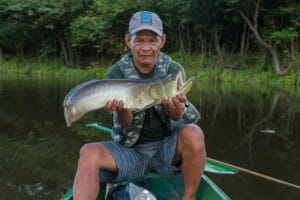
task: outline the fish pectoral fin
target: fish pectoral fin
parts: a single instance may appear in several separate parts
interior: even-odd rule
[[[158,96],[157,91],[163,86],[159,83],[161,82],[159,82],[155,84],[151,86],[150,85],[149,91],[149,95],[150,97],[155,99],[159,97],[159,94]]]

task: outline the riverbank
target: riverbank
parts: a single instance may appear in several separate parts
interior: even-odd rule
[[[65,77],[63,76],[78,78],[91,78],[104,79],[107,69],[103,66],[101,66],[97,63],[93,63],[89,66],[84,69],[80,68],[79,66],[75,68],[68,68],[64,63],[63,59],[59,58],[44,57],[42,58],[34,57],[32,58],[21,59],[19,58],[13,58],[4,62],[0,64],[0,73],[19,74],[35,75],[42,76],[54,76]]]
[[[288,75],[283,76],[279,76],[275,74],[274,70],[272,70],[272,66],[267,66],[268,71],[262,70],[262,64],[257,61],[251,66],[243,64],[243,66],[238,69],[231,69],[225,68],[218,63],[216,58],[212,57],[201,57],[201,55],[195,55],[185,56],[180,53],[176,53],[171,55],[174,60],[180,63],[184,63],[185,70],[188,77],[194,76],[198,81],[219,82],[233,82],[237,83],[241,82],[254,83],[268,83],[291,86],[300,86],[300,79],[299,74],[292,70]],[[104,79],[108,67],[96,62],[92,62],[85,68],[78,67],[74,68],[69,68],[64,64],[63,59],[59,58],[42,57],[42,58],[34,57],[25,59],[13,58],[0,64],[0,73],[27,74],[43,76],[53,75],[63,77],[65,76],[70,77],[86,79],[93,78],[100,79]]]

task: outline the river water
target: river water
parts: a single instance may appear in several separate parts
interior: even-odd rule
[[[37,77],[33,76],[0,74],[0,199],[59,199],[72,185],[77,163],[79,149],[85,143],[98,141],[109,140],[111,136],[86,127],[84,124],[98,122],[105,126],[109,126],[112,118],[102,110],[90,113],[73,124],[71,128],[66,128],[63,113],[62,102],[68,90],[84,80],[53,77]],[[229,83],[214,83],[196,82],[187,98],[199,109],[202,117],[199,123],[205,133],[206,148],[208,157],[216,159],[300,185],[300,89],[295,87],[274,85],[266,83],[254,84],[241,83],[237,84]],[[233,199],[300,199],[300,190],[269,181],[244,173],[240,173],[236,175],[224,175],[206,174]]]

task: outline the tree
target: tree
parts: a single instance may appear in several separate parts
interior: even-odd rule
[[[124,40],[124,36],[128,28],[128,21],[130,17],[135,11],[136,2],[132,0],[128,1],[120,0],[113,1],[107,0],[95,0],[89,4],[89,8],[81,15],[74,19],[70,25],[72,44],[75,46],[82,47],[91,46],[98,52],[105,54],[120,54],[124,53],[125,45]]]
[[[37,10],[38,18],[36,22],[40,27],[47,32],[51,32],[54,37],[58,40],[63,54],[64,56],[66,65],[70,67],[74,67],[76,63],[75,64],[74,48],[72,47],[71,38],[70,25],[75,17],[85,12],[87,6],[84,0],[66,0],[58,1],[60,0],[50,1],[46,1],[36,0],[40,2]]]
[[[288,67],[281,69],[279,57],[276,48],[273,46],[274,40],[272,42],[272,39],[283,39],[279,37],[274,37],[274,33],[273,35],[272,33],[273,37],[267,37],[267,34],[264,34],[263,29],[258,26],[262,23],[258,22],[259,13],[264,11],[261,5],[262,0],[249,0],[245,2],[246,1],[236,0],[227,0],[228,4],[232,6],[243,18],[246,22],[260,44],[269,50],[273,58],[275,66],[276,74],[280,75],[284,75],[288,73],[291,68],[293,64],[293,62],[289,63]],[[295,33],[289,37],[289,39],[293,39],[299,35]],[[283,3],[280,0],[279,3]],[[281,33],[283,32],[279,32],[277,33]],[[287,6],[286,4],[283,5]],[[254,12],[251,11],[253,10]]]
[[[163,50],[169,53],[181,51],[190,60],[190,54],[202,52],[202,60],[205,55],[215,56],[222,66],[232,68],[237,66],[244,61],[249,53],[256,54],[259,46],[266,48],[274,60],[276,74],[285,75],[291,69],[293,61],[288,63],[285,59],[293,60],[297,56],[299,50],[300,4],[293,0],[245,0],[218,0],[214,1],[206,0],[148,0],[144,1],[136,0],[34,0],[0,0],[0,60],[1,54],[19,56],[60,56],[64,59],[67,66],[71,67],[94,60],[99,61],[99,57],[108,57],[112,60],[128,51],[123,37],[128,28],[128,22],[132,14],[141,10],[148,10],[156,12],[161,18],[164,24],[164,30],[167,34],[168,40]],[[229,64],[228,55],[237,55],[231,62],[238,64]]]
[[[57,44],[59,44],[65,59],[66,65],[73,68],[75,64],[74,61],[73,50],[69,38],[70,33],[69,26],[74,17],[84,10],[83,0],[78,1],[76,0],[66,0],[60,1],[56,0],[52,1],[42,0],[29,0],[24,2],[19,0],[3,0],[0,4],[0,18],[4,23],[0,25],[0,30],[6,27],[10,27],[10,29],[6,29],[6,32],[0,32],[0,36],[10,35],[3,41],[10,44],[8,45],[4,45],[6,49],[21,53],[28,52],[32,52],[35,54],[44,54],[56,52]],[[40,50],[37,52],[34,51]]]

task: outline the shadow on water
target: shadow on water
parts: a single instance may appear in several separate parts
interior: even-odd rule
[[[86,123],[99,122],[106,126],[110,126],[111,117],[102,110],[88,114],[73,124],[71,128],[66,128],[63,115],[62,102],[68,90],[84,80],[50,77],[10,76],[0,74],[0,185],[1,199],[58,199],[71,187],[77,165],[78,153],[82,145],[88,142],[93,142],[109,140],[110,136],[85,127]],[[297,184],[300,184],[300,138],[300,91],[295,88],[283,88],[279,90],[274,86],[263,84],[256,85],[240,84],[215,84],[199,82],[197,87],[193,87],[187,98],[200,110],[202,118],[199,123],[205,133],[207,152],[208,156]],[[233,176],[227,176],[208,174],[226,193],[234,199],[297,199],[300,195],[300,191],[255,177],[251,175],[241,173]]]

